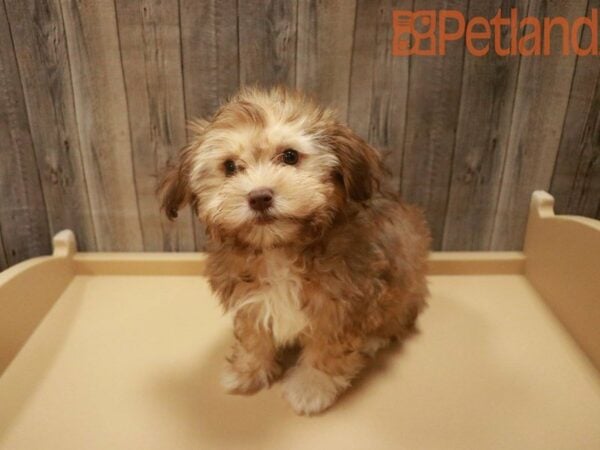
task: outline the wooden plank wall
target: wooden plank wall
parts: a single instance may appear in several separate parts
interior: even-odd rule
[[[516,6],[520,15],[578,17],[600,7],[600,0],[298,0],[0,0],[0,269],[27,258],[50,252],[51,235],[64,228],[74,229],[81,250],[148,251],[187,251],[204,248],[204,233],[189,211],[172,224],[160,217],[154,189],[160,168],[187,140],[186,120],[208,115],[242,84],[285,85],[305,90],[339,111],[339,116],[384,153],[394,184],[406,199],[424,207],[431,225],[436,249],[456,250],[517,249],[521,247],[530,193],[535,189],[548,189],[556,198],[558,212],[600,218],[600,60],[595,56],[504,57],[491,53],[483,58],[470,55],[462,43],[450,44],[444,57],[395,57],[391,55],[392,9],[455,9],[469,17],[492,16],[500,9],[505,17]],[[587,31],[578,36],[582,47],[589,45],[593,36]],[[501,39],[506,47],[510,36],[506,33]]]
[[[0,259],[9,264],[13,264],[28,257],[50,252],[50,233],[48,209],[43,193],[39,165],[47,167],[44,161],[40,161],[36,158],[29,123],[27,109],[22,87],[20,71],[15,52],[15,45],[9,29],[9,20],[5,8],[0,8],[0,84],[0,224],[4,257]]]

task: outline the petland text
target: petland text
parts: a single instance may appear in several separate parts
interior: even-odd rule
[[[481,57],[493,51],[499,56],[520,55],[525,56],[550,55],[559,51],[564,55],[575,54],[581,56],[598,55],[598,8],[593,8],[589,17],[585,16],[577,18],[571,22],[563,17],[542,18],[526,17],[519,19],[517,9],[512,8],[509,17],[503,17],[500,10],[490,19],[479,16],[466,20],[462,12],[455,10],[422,10],[418,11],[394,10],[392,14],[394,34],[391,53],[396,56],[421,55],[432,56],[446,54],[448,42],[464,39],[466,47],[470,54]],[[584,43],[579,39],[586,28],[590,38]],[[557,44],[553,48],[552,43],[555,38]]]

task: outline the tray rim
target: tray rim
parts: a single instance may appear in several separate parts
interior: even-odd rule
[[[535,191],[532,196],[523,251],[431,252],[429,260],[429,275],[516,275],[523,276],[538,293],[600,371],[600,277],[596,274],[600,262],[600,221],[578,216],[556,216],[554,212],[554,197],[543,191]],[[78,252],[74,232],[65,229],[53,237],[53,255],[33,258],[15,265],[0,273],[0,329],[23,324],[22,329],[16,328],[18,336],[0,339],[0,375],[76,275],[203,276],[208,254],[202,252],[170,253]]]
[[[52,242],[53,246],[53,255],[36,257],[21,262],[0,272],[0,295],[4,285],[21,274],[41,265],[47,264],[51,261],[60,261],[69,266],[74,275],[80,274],[91,275],[203,275],[208,254],[204,252],[81,252],[77,251],[76,237],[71,230],[62,230],[55,235]],[[535,226],[544,221],[566,224],[571,227],[600,231],[600,221],[585,217],[569,215],[556,216],[554,212],[554,198],[545,191],[535,191],[532,195],[531,199],[527,233],[522,251],[435,251],[430,253],[429,262],[429,275],[452,275],[527,274],[528,245],[531,240],[531,235],[536,233]]]

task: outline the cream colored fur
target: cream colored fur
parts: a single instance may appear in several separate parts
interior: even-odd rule
[[[271,329],[276,346],[284,346],[293,343],[301,331],[307,326],[308,322],[306,315],[302,312],[300,301],[301,280],[298,273],[293,268],[293,262],[285,255],[283,250],[277,249],[272,249],[265,252],[266,271],[260,278],[263,288],[254,295],[240,303],[232,312],[236,314],[241,309],[250,305],[259,306],[260,315],[256,325],[261,326],[266,330]]]

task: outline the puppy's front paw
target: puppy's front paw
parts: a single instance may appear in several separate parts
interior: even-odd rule
[[[267,372],[263,370],[257,370],[250,372],[243,372],[235,369],[229,362],[225,367],[221,375],[221,384],[229,394],[251,394],[256,392],[261,389],[269,386],[269,381]]]
[[[376,355],[379,350],[384,348],[390,345],[391,340],[388,338],[374,337],[370,337],[364,342],[362,350],[363,353],[372,358]]]
[[[338,376],[331,376],[315,368],[308,366],[298,366],[290,370],[283,382],[283,395],[297,414],[308,415],[316,414],[323,411],[332,405],[335,401],[339,393],[346,389],[350,383],[342,377]]]
[[[232,358],[228,360],[221,376],[221,385],[231,394],[253,394],[258,391],[271,385],[272,381],[281,375],[281,367],[275,360],[268,360],[262,361],[250,353],[237,351]]]

